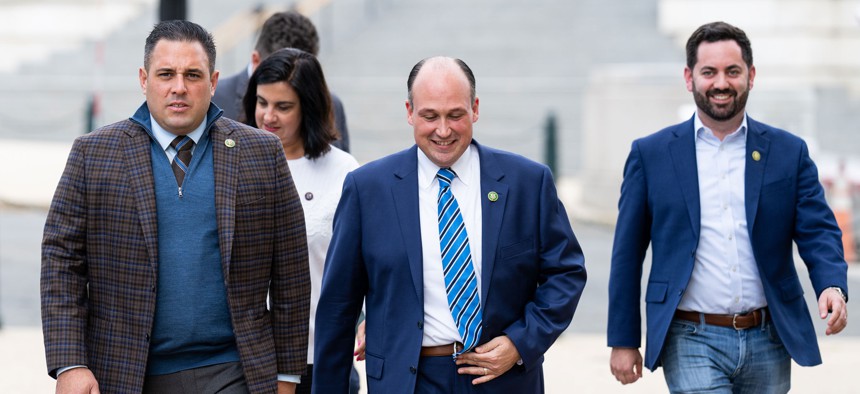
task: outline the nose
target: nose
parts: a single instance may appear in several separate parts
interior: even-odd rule
[[[274,110],[273,106],[268,106],[263,109],[263,118],[264,122],[269,123],[270,123],[275,120],[274,111]]]
[[[175,79],[174,77],[174,82],[172,87],[173,93],[180,94],[184,94],[187,90],[186,82],[185,79],[184,75],[180,74],[179,73]]]
[[[446,138],[451,135],[452,131],[447,124],[448,123],[446,119],[442,118],[437,129],[436,130],[436,134],[441,138]]]
[[[718,89],[724,89],[729,87],[728,80],[727,76],[723,73],[719,73],[715,79],[714,82],[714,87]]]

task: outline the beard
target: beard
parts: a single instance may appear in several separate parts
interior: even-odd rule
[[[713,89],[709,90],[703,94],[695,87],[695,83],[693,83],[693,92],[694,100],[698,108],[715,121],[725,121],[730,119],[745,109],[750,89],[746,89],[739,93],[733,89]],[[715,95],[723,95],[728,94],[734,98],[729,104],[719,105],[709,102],[708,97]]]

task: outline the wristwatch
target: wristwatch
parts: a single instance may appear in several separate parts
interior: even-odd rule
[[[847,305],[847,296],[846,296],[841,288],[836,286],[833,286],[828,288],[829,289],[834,289],[837,293],[843,300]]]

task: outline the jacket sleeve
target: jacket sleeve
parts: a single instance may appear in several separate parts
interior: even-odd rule
[[[826,203],[823,189],[819,181],[817,169],[809,155],[807,145],[803,143],[799,159],[800,163],[797,176],[797,193],[796,216],[794,232],[794,240],[797,245],[798,251],[802,259],[807,266],[812,284],[816,293],[816,300],[826,288],[834,286],[840,287],[848,296],[847,279],[847,263],[845,262],[841,234],[832,211]]]
[[[82,139],[78,138],[74,143],[63,174],[55,192],[44,229],[42,249],[40,289],[42,322],[48,374],[56,379],[56,369],[74,365],[87,365],[87,351],[85,343],[88,314],[87,286],[88,282],[88,266],[86,245],[87,213],[85,154]]]
[[[276,185],[274,199],[275,230],[274,255],[270,291],[273,329],[277,354],[277,368],[279,374],[294,375],[305,374],[307,361],[308,328],[310,304],[310,282],[304,213],[280,145],[273,143],[271,155],[275,158]]]
[[[527,370],[541,364],[539,360],[559,336],[569,325],[585,286],[587,277],[583,252],[573,232],[566,212],[558,197],[549,168],[544,167],[539,192],[540,199],[538,212],[539,230],[537,265],[539,271],[538,284],[533,300],[526,305],[522,318],[518,320],[503,330],[515,345]]]
[[[635,141],[624,167],[624,174],[618,206],[619,210],[612,251],[609,284],[609,300],[607,334],[607,344],[611,347],[622,347],[637,348],[641,346],[641,313],[640,309],[641,289],[641,281],[644,259],[651,237],[650,231],[652,218],[648,208],[647,195],[647,186],[638,145]]]

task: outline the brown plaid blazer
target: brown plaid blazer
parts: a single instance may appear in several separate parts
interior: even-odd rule
[[[42,250],[41,297],[43,329],[48,373],[55,378],[57,368],[85,364],[94,373],[102,393],[133,393],[142,391],[156,301],[156,283],[158,266],[157,217],[151,156],[151,139],[141,125],[126,119],[76,139],[54,197],[45,227]],[[300,375],[306,370],[310,286],[303,212],[280,143],[275,136],[218,116],[221,111],[212,105],[207,119],[216,119],[209,129],[214,159],[215,197],[221,254],[230,314],[248,387],[252,393],[276,392],[278,373]],[[149,119],[149,113],[144,104],[133,119]],[[271,292],[272,310],[267,309],[267,293]],[[228,138],[236,142],[232,149],[224,144]]]

